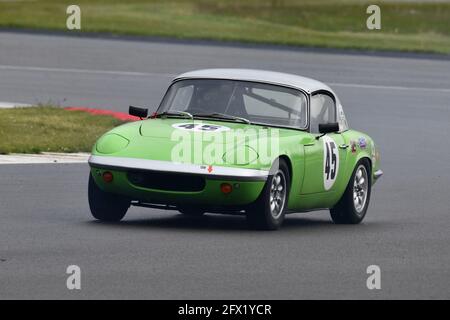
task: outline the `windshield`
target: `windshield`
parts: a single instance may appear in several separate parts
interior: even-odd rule
[[[195,117],[212,117],[232,121],[246,120],[254,123],[297,128],[306,128],[307,124],[306,110],[307,106],[306,97],[301,91],[275,85],[244,81],[213,79],[188,79],[178,81],[171,85],[159,108],[158,113],[165,113],[187,112]]]

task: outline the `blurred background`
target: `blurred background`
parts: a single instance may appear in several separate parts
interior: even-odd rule
[[[450,3],[446,1],[408,1],[320,0],[204,0],[142,0],[120,1],[108,0],[80,1],[52,0],[1,0],[0,5],[0,26],[6,28],[48,30],[66,30],[66,8],[73,3],[81,7],[82,19],[82,32],[105,32],[115,34],[168,37],[183,39],[207,39],[261,43],[269,43],[340,48],[374,49],[450,53]],[[367,32],[366,22],[367,18],[366,9],[372,3],[380,6],[382,18],[382,29],[375,32]]]
[[[407,299],[450,299],[450,230],[448,186],[450,179],[448,136],[450,131],[450,1],[404,1],[262,0],[96,1],[0,0],[0,153],[88,152],[99,135],[122,122],[116,119],[67,110],[60,107],[80,107],[126,113],[129,105],[145,106],[154,112],[173,76],[194,69],[221,67],[266,69],[303,75],[328,83],[339,96],[351,128],[370,134],[381,153],[381,167],[385,174],[374,187],[368,214],[363,224],[356,226],[338,226],[331,223],[328,211],[295,214],[287,218],[283,229],[272,234],[247,231],[243,217],[209,215],[202,220],[185,220],[175,212],[132,208],[123,222],[117,225],[97,224],[90,219],[86,196],[88,164],[0,165],[0,298],[58,298],[241,299]],[[80,265],[85,276],[81,291],[75,293],[65,289],[66,267],[70,264]],[[372,264],[380,265],[382,275],[382,290],[368,290],[366,286],[366,267]],[[77,4],[81,10],[81,30],[67,30],[67,6]],[[368,30],[366,23],[370,15],[366,11],[370,4],[377,4],[381,11],[381,30]],[[28,105],[23,108],[10,108],[17,105]]]

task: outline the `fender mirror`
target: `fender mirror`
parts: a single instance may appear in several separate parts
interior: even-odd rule
[[[339,125],[336,121],[335,123],[327,123],[319,124],[319,133],[324,134],[335,132],[338,132],[339,130]]]
[[[148,115],[148,110],[147,108],[143,108],[131,106],[129,106],[129,115],[135,116],[141,118],[146,118]]]

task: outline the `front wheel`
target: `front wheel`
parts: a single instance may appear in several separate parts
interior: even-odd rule
[[[371,192],[371,183],[370,166],[367,160],[361,160],[356,166],[356,168],[353,173],[345,191],[341,199],[334,208],[330,209],[330,213],[333,221],[337,224],[358,224],[364,219],[369,204]]]
[[[98,187],[91,174],[90,173],[89,180],[88,193],[89,203],[90,209],[93,217],[97,219],[102,221],[115,222],[120,221],[125,215],[129,207],[131,202],[128,198],[118,195],[105,192]]]
[[[247,219],[251,227],[258,229],[269,230],[275,230],[280,228],[284,220],[288,200],[290,181],[290,177],[288,167],[286,163],[282,158],[281,160],[275,162],[270,171],[271,173],[258,199],[247,211]]]

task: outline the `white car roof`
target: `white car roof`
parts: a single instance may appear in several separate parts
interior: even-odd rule
[[[325,84],[316,80],[292,74],[271,71],[248,69],[238,69],[224,68],[222,69],[206,69],[187,72],[177,76],[174,80],[175,81],[182,79],[191,78],[227,79],[232,80],[237,80],[259,82],[274,84],[292,87],[303,90],[309,93],[319,90],[326,90],[335,93]]]

